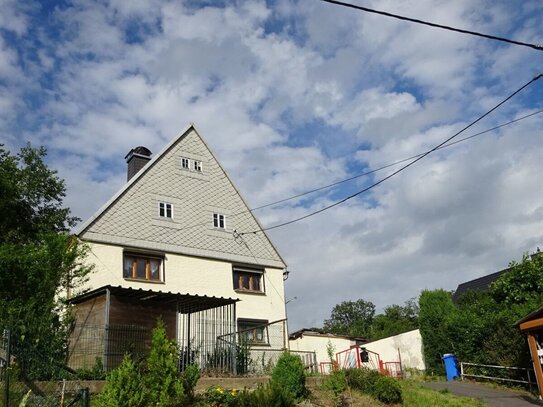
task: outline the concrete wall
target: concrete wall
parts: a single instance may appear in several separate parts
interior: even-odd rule
[[[94,243],[88,243],[92,249],[87,260],[95,266],[95,272],[91,275],[86,287],[93,289],[106,285],[120,286],[147,290],[168,291],[186,294],[238,298],[242,300],[236,304],[236,313],[238,318],[261,319],[271,322],[285,318],[284,287],[282,269],[276,268],[265,268],[263,279],[264,293],[251,293],[234,290],[233,285],[232,263],[223,261],[166,253],[163,268],[164,282],[150,282],[129,280],[123,278],[123,247]]]
[[[380,354],[380,359],[384,362],[395,362],[399,361],[399,353],[401,356],[402,368],[412,368],[421,370],[425,370],[422,345],[422,340],[419,329],[417,329],[391,337],[368,343],[363,345],[367,349]]]
[[[324,335],[309,333],[304,333],[300,338],[289,341],[290,349],[294,351],[312,351],[316,353],[317,363],[319,366],[321,362],[331,362],[327,352],[328,343],[331,343],[334,351],[334,356],[338,352],[348,349],[353,345],[355,345],[355,342],[347,338],[339,337],[331,335]]]

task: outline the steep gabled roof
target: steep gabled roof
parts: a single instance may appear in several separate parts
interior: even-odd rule
[[[457,288],[452,297],[452,302],[456,303],[461,295],[469,290],[489,291],[491,283],[495,281],[502,275],[512,269],[508,268],[473,280],[472,280],[459,284]]]
[[[238,236],[234,230],[256,230],[263,229],[226,173],[192,123],[157,154],[102,207],[76,230],[76,234],[83,240],[143,249],[147,249],[280,268],[287,266],[265,232]],[[158,202],[173,203],[174,211],[173,219],[158,218]],[[203,166],[202,173],[181,169],[181,158],[201,161]],[[226,230],[216,230],[212,224],[212,213],[223,213],[226,217]]]

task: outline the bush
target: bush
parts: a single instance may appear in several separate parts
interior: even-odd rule
[[[392,378],[380,375],[377,379],[374,384],[373,391],[371,395],[378,400],[386,404],[393,404],[402,402],[402,394],[401,389],[398,383]]]
[[[134,363],[130,357],[126,354],[120,366],[107,375],[107,381],[103,390],[98,399],[98,407],[138,407],[146,405],[145,394],[140,375]]]
[[[332,393],[333,397],[337,400],[341,394],[346,390],[347,384],[345,370],[339,370],[335,369],[324,379],[322,387],[326,390]]]
[[[208,405],[215,407],[260,407],[264,406],[269,407],[290,407],[294,405],[294,400],[289,392],[277,387],[259,385],[258,388],[252,391],[245,389],[238,392],[234,389],[230,390],[219,387],[210,387],[203,395],[203,401]]]
[[[399,385],[394,379],[381,375],[378,371],[361,368],[363,369],[347,369],[345,372],[346,381],[349,386],[363,393],[367,394],[380,401],[387,404],[400,403],[402,400],[402,393]]]
[[[143,378],[146,388],[148,401],[149,405],[158,406],[171,406],[180,405],[184,399],[183,385],[177,369],[177,364],[178,354],[175,342],[167,338],[165,327],[163,321],[159,320],[155,329],[153,329],[151,350],[147,359],[147,369]]]
[[[200,377],[200,373],[199,369],[197,365],[192,364],[187,366],[181,377],[183,383],[183,387],[186,394],[191,400],[194,396],[194,390],[198,381]]]
[[[307,393],[305,385],[305,377],[303,364],[300,358],[285,351],[279,358],[275,367],[272,372],[271,383],[271,387],[277,391],[281,388],[291,395],[294,400],[299,400],[305,397]]]

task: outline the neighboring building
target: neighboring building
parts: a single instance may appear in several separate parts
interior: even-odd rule
[[[363,338],[328,334],[309,329],[302,329],[289,335],[290,349],[299,352],[315,352],[319,370],[323,373],[329,372],[330,362],[329,350],[333,355],[332,360],[343,368],[363,366],[372,369],[379,369],[395,376],[401,376],[402,370],[407,368],[421,370],[425,369],[422,347],[422,338],[418,329],[375,341],[369,342]]]
[[[365,338],[338,335],[327,333],[323,333],[310,329],[302,329],[289,334],[289,346],[291,351],[302,352],[314,352],[316,357],[316,363],[322,373],[329,371],[330,357],[329,352],[332,352],[334,360],[336,353],[367,342]]]
[[[96,272],[92,274],[86,286],[90,291],[71,300],[76,306],[76,320],[80,326],[92,324],[108,327],[126,325],[148,328],[156,323],[156,318],[161,315],[171,336],[176,336],[191,361],[197,353],[200,360],[217,358],[217,343],[236,342],[232,333],[237,330],[253,346],[269,346],[271,339],[266,323],[285,319],[284,284],[285,263],[224,170],[194,127],[190,125],[153,158],[146,147],[136,147],[125,157],[128,164],[128,182],[99,211],[78,228],[77,236],[90,246],[90,254],[87,260],[95,265]],[[108,330],[99,339],[112,336]],[[108,349],[100,348],[105,356]],[[208,348],[204,357],[203,346]]]
[[[495,281],[502,275],[511,270],[508,268],[470,281],[459,284],[457,288],[452,297],[452,302],[456,303],[462,294],[466,293],[467,291],[472,290],[489,291],[491,283]]]

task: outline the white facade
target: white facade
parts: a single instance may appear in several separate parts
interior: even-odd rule
[[[365,348],[379,354],[380,358],[383,362],[396,362],[401,360],[402,367],[412,369],[425,370],[422,342],[422,338],[418,329],[365,344],[364,345]]]
[[[264,322],[271,322],[285,318],[284,289],[283,275],[286,265],[231,181],[195,128],[191,125],[144,165],[96,214],[80,226],[77,235],[90,246],[91,251],[87,260],[95,265],[95,273],[90,276],[87,288],[94,289],[108,285],[165,292],[232,298],[241,300],[236,304],[236,318]]]

